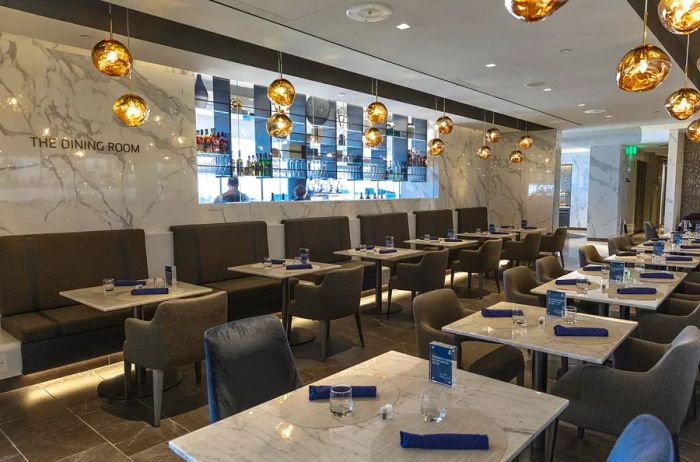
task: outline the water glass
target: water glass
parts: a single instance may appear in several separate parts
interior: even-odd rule
[[[367,250],[367,246],[366,244],[362,244],[358,247],[360,248],[360,252],[366,252]]]
[[[385,239],[385,244],[386,248],[393,249],[394,247],[394,236],[386,236]]]
[[[165,281],[163,278],[157,277],[155,278],[154,279],[154,288],[163,288],[167,285],[165,285]]]
[[[582,293],[587,291],[588,287],[588,281],[587,277],[577,277],[576,282],[576,287],[577,285],[578,292]]]
[[[513,310],[513,324],[522,326],[527,324],[527,318],[526,320],[524,309],[520,307],[514,307]]]
[[[429,234],[424,234],[423,239],[425,240],[429,240],[431,239],[431,235]]]
[[[571,305],[567,305],[564,310],[562,314],[562,319],[565,324],[576,324],[577,310],[576,306]]]
[[[447,239],[454,239],[455,237],[455,233],[453,229],[448,229],[447,232],[447,236],[446,234]]]
[[[354,405],[352,395],[352,389],[350,385],[335,385],[330,387],[330,399],[329,397],[330,412],[334,415],[340,417],[346,416],[352,412]]]
[[[445,419],[448,398],[445,392],[442,390],[431,388],[425,390],[421,393],[420,410],[425,422],[440,422]]]
[[[605,280],[609,279],[610,269],[608,265],[601,265],[601,277],[604,281]]]
[[[106,292],[110,292],[114,290],[115,288],[115,282],[114,278],[104,278],[102,283],[103,285],[103,291]]]
[[[482,231],[481,228],[475,228],[475,233],[477,234],[481,234]]]
[[[301,264],[306,264],[309,262],[310,256],[310,252],[308,248],[300,248],[299,251],[299,260]]]
[[[264,257],[264,261],[263,264],[265,268],[270,268],[272,265],[272,261],[270,257]]]

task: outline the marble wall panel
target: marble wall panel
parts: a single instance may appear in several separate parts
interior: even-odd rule
[[[570,227],[579,228],[587,228],[588,222],[588,203],[589,187],[590,165],[590,152],[585,152],[579,153],[562,153],[561,164],[572,164],[571,193]]]
[[[593,146],[590,151],[590,166],[588,204],[588,219],[587,234],[588,238],[605,239],[619,233],[621,220],[620,207],[620,190],[623,149],[621,145],[613,145],[611,146]]]

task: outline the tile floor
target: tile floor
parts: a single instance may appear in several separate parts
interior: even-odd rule
[[[151,427],[152,403],[150,399],[137,400],[128,404],[100,397],[95,389],[102,379],[119,373],[122,368],[117,356],[112,358],[114,364],[94,368],[63,377],[26,386],[0,394],[0,462],[31,461],[160,461],[179,460],[167,447],[168,440],[208,424],[206,389],[195,382],[193,367],[182,368],[183,382],[164,394],[163,418],[160,429]],[[413,325],[410,317],[408,293],[397,293],[396,301],[406,307],[403,312],[388,319],[383,316],[367,315],[363,317],[366,347],[361,349],[352,318],[333,322],[329,357],[324,363],[319,360],[320,347],[317,341],[293,349],[298,368],[305,383],[317,380],[389,350],[416,354]],[[583,440],[577,439],[574,427],[561,425],[556,450],[556,461],[604,461],[614,442],[610,437],[588,432]],[[700,420],[687,422],[681,434],[681,460],[700,462]],[[565,257],[566,267],[572,269],[578,267],[576,250],[584,241],[571,236]],[[482,299],[462,299],[463,305],[476,309],[501,300],[502,296],[493,293]],[[520,461],[537,460],[538,455],[525,451]],[[553,357],[550,372],[558,368],[558,360]],[[373,296],[363,298],[363,304],[371,305]],[[486,281],[486,288],[495,291],[493,281]],[[527,376],[526,385],[531,386]]]

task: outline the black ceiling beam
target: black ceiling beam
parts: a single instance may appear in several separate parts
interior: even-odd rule
[[[135,10],[129,10],[131,36],[138,39],[211,57],[277,72],[278,51],[198,28]],[[101,1],[89,0],[0,0],[0,5],[29,13],[100,30],[107,30],[108,20],[107,4]],[[283,54],[285,74],[368,94],[371,85],[371,77],[345,70],[293,55]],[[446,99],[446,112],[479,121],[493,119],[495,124],[516,129],[524,129],[525,121],[457,101]],[[384,98],[431,109],[435,109],[435,95],[385,81],[379,81],[380,94]],[[126,36],[125,8],[112,4],[112,12],[114,19],[114,32]],[[527,127],[530,131],[552,129],[544,125],[528,122]]]

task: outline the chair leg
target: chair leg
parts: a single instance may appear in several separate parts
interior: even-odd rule
[[[364,349],[365,346],[364,338],[363,336],[361,320],[361,316],[359,312],[355,313],[355,318],[358,332],[361,344],[361,345]]]
[[[678,435],[679,434],[676,433],[672,434],[672,439],[674,451],[674,461],[677,461],[676,462],[680,460],[679,447]]]
[[[497,293],[500,294],[500,286],[498,270],[497,268],[494,272],[494,278],[496,285],[497,289]]]
[[[471,296],[471,291],[472,273],[470,272],[468,272],[468,279],[467,292],[468,296]]]
[[[545,447],[545,462],[552,462],[554,459],[554,453],[556,441],[558,430],[558,426],[559,420],[555,419],[554,421],[546,431],[545,440],[546,440]]]
[[[194,363],[194,365],[196,384],[198,385],[201,383],[202,375],[201,361],[197,361],[199,362]]]
[[[416,291],[414,290],[415,291],[411,291],[411,301],[413,301],[413,299],[414,299],[416,295]]]
[[[132,376],[132,363],[124,359],[124,377],[125,399],[127,402],[131,400]]]
[[[564,261],[563,252],[561,249],[559,252],[560,259],[561,259],[562,266],[563,268],[565,264]]]
[[[325,362],[327,357],[327,348],[328,336],[327,332],[329,331],[330,323],[329,321],[321,321],[321,333],[320,337],[321,349],[321,360]]]
[[[516,378],[516,384],[523,387],[525,386],[524,375],[524,371],[520,372]]]
[[[328,341],[329,337],[330,339],[331,321],[328,321],[328,323],[326,331],[326,338]]]
[[[455,269],[451,268],[450,273],[450,288],[454,289],[454,270]]]
[[[585,428],[583,427],[577,427],[577,435],[578,439],[583,439],[585,435]]]
[[[154,414],[154,420],[153,427],[159,427],[160,425],[162,402],[163,388],[164,370],[152,370],[153,384],[153,392]]]
[[[387,290],[387,318],[390,318],[391,311],[391,307],[392,289],[390,284]]]

